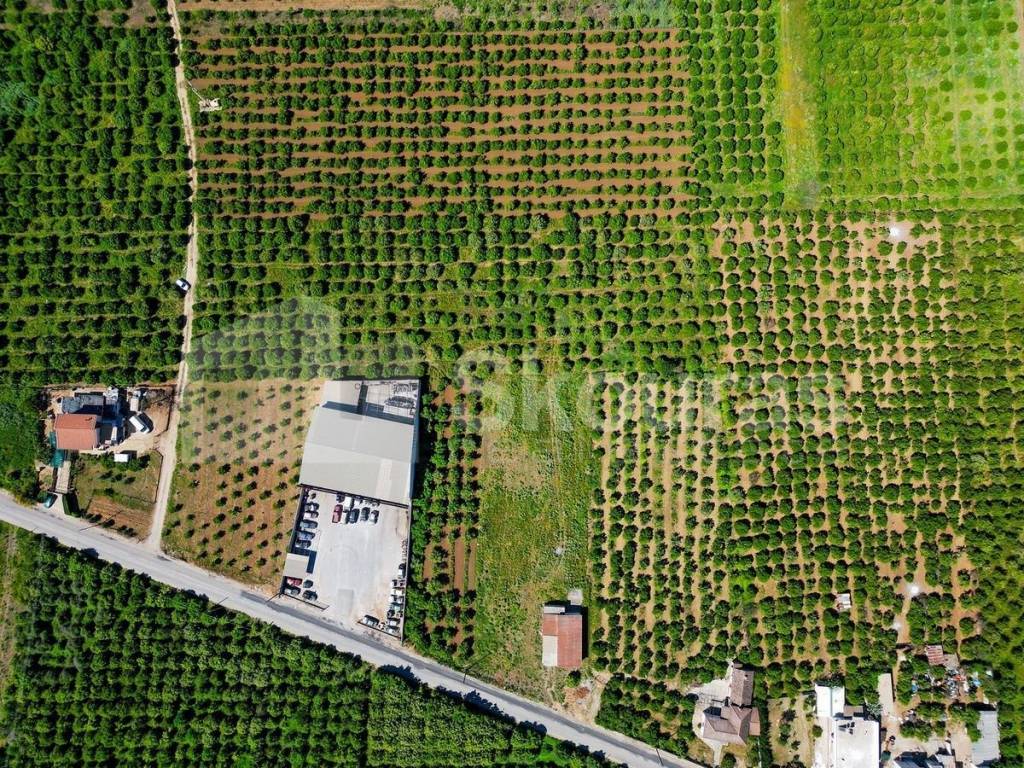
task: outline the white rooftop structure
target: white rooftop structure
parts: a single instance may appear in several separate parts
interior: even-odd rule
[[[323,387],[320,406],[315,409],[305,444],[299,480],[301,485],[407,506],[411,503],[416,426],[414,418],[403,418],[378,409],[368,412],[361,411],[364,387],[416,387],[409,398],[418,403],[418,384],[413,380],[397,382],[328,381]]]
[[[843,715],[845,704],[845,690],[843,686],[833,686],[815,685],[814,689],[816,700],[816,718],[830,718]]]
[[[979,714],[978,726],[981,734],[980,739],[972,743],[972,762],[980,768],[1000,760],[998,718],[996,710],[982,710]]]
[[[332,380],[324,383],[321,393],[320,404],[325,405],[332,403],[357,408],[363,387],[363,382],[356,380]]]
[[[854,717],[834,718],[831,733],[832,756],[834,768],[877,768],[880,760],[880,729],[878,721]]]
[[[856,713],[854,709],[845,705],[845,690],[843,686],[815,685],[816,721],[823,731],[815,746],[814,768],[878,768],[880,761],[880,723]]]
[[[310,572],[309,565],[309,557],[305,555],[300,555],[289,551],[286,557],[284,573],[284,576],[288,578],[307,578]]]

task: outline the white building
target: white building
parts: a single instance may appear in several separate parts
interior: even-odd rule
[[[984,768],[1000,759],[998,714],[995,709],[980,711],[978,724],[981,735],[978,741],[972,742],[972,762],[979,768]]]
[[[815,746],[815,768],[878,768],[880,761],[880,726],[878,722],[865,716],[859,708],[845,706],[845,690],[843,686],[833,686],[815,685],[816,707],[816,721],[823,731]]]
[[[411,503],[416,437],[416,409],[419,394],[417,381],[347,381],[327,381],[323,389],[321,403],[315,410],[305,444],[299,480],[300,485],[310,488],[342,493],[408,507]]]

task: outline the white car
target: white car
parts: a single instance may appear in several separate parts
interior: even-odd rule
[[[191,288],[191,284],[183,278],[178,278],[175,282],[175,286],[181,290],[183,294],[188,292]]]

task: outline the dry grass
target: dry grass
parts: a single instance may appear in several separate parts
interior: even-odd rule
[[[91,456],[83,456],[77,459],[72,482],[81,512],[91,518],[100,520],[103,524],[133,538],[145,538],[150,528],[162,461],[158,453],[152,452],[126,465],[111,465],[109,460]]]
[[[279,577],[298,493],[297,481],[306,429],[322,383],[318,381],[294,385],[281,379],[255,382],[197,383],[189,390],[181,428],[178,466],[164,540],[166,549],[196,563],[253,584],[269,586]]]

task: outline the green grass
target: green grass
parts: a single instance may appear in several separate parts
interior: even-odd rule
[[[780,60],[778,104],[782,129],[782,146],[785,180],[784,186],[785,204],[791,208],[807,208],[816,205],[820,193],[818,152],[816,142],[817,118],[814,89],[818,67],[813,48],[814,40],[807,0],[783,0],[780,4]]]
[[[109,454],[104,457],[81,457],[74,476],[76,493],[80,508],[88,515],[90,502],[97,497],[104,497],[128,509],[141,512],[149,512],[154,504],[160,469],[159,456],[154,454],[138,457],[128,464],[115,464]]]
[[[1018,128],[1024,115],[1021,107],[1022,85],[1020,37],[1012,1],[968,4],[919,0],[890,6],[835,8],[831,3],[811,0],[810,28],[820,37],[806,60],[821,62],[821,76],[818,81],[819,149],[823,167],[822,180],[836,200],[888,198],[896,206],[910,201],[951,203],[1002,197],[1024,189]]]
[[[18,497],[27,500],[34,500],[38,490],[35,468],[35,459],[41,448],[42,423],[39,417],[38,404],[38,388],[13,384],[7,381],[0,381],[0,486],[8,490]]]
[[[477,541],[478,571],[476,642],[473,668],[516,688],[538,696],[550,695],[564,679],[544,674],[540,662],[540,608],[545,601],[566,599],[568,589],[580,588],[589,596],[586,517],[596,476],[590,429],[575,399],[587,381],[580,375],[557,377],[512,374],[498,380],[511,411],[507,422],[485,420],[480,518],[482,531]]]
[[[0,713],[4,713],[7,702],[7,692],[12,670],[12,661],[16,652],[16,617],[22,607],[22,597],[32,569],[37,540],[25,532],[0,522]],[[6,740],[6,734],[0,731],[0,751]]]

